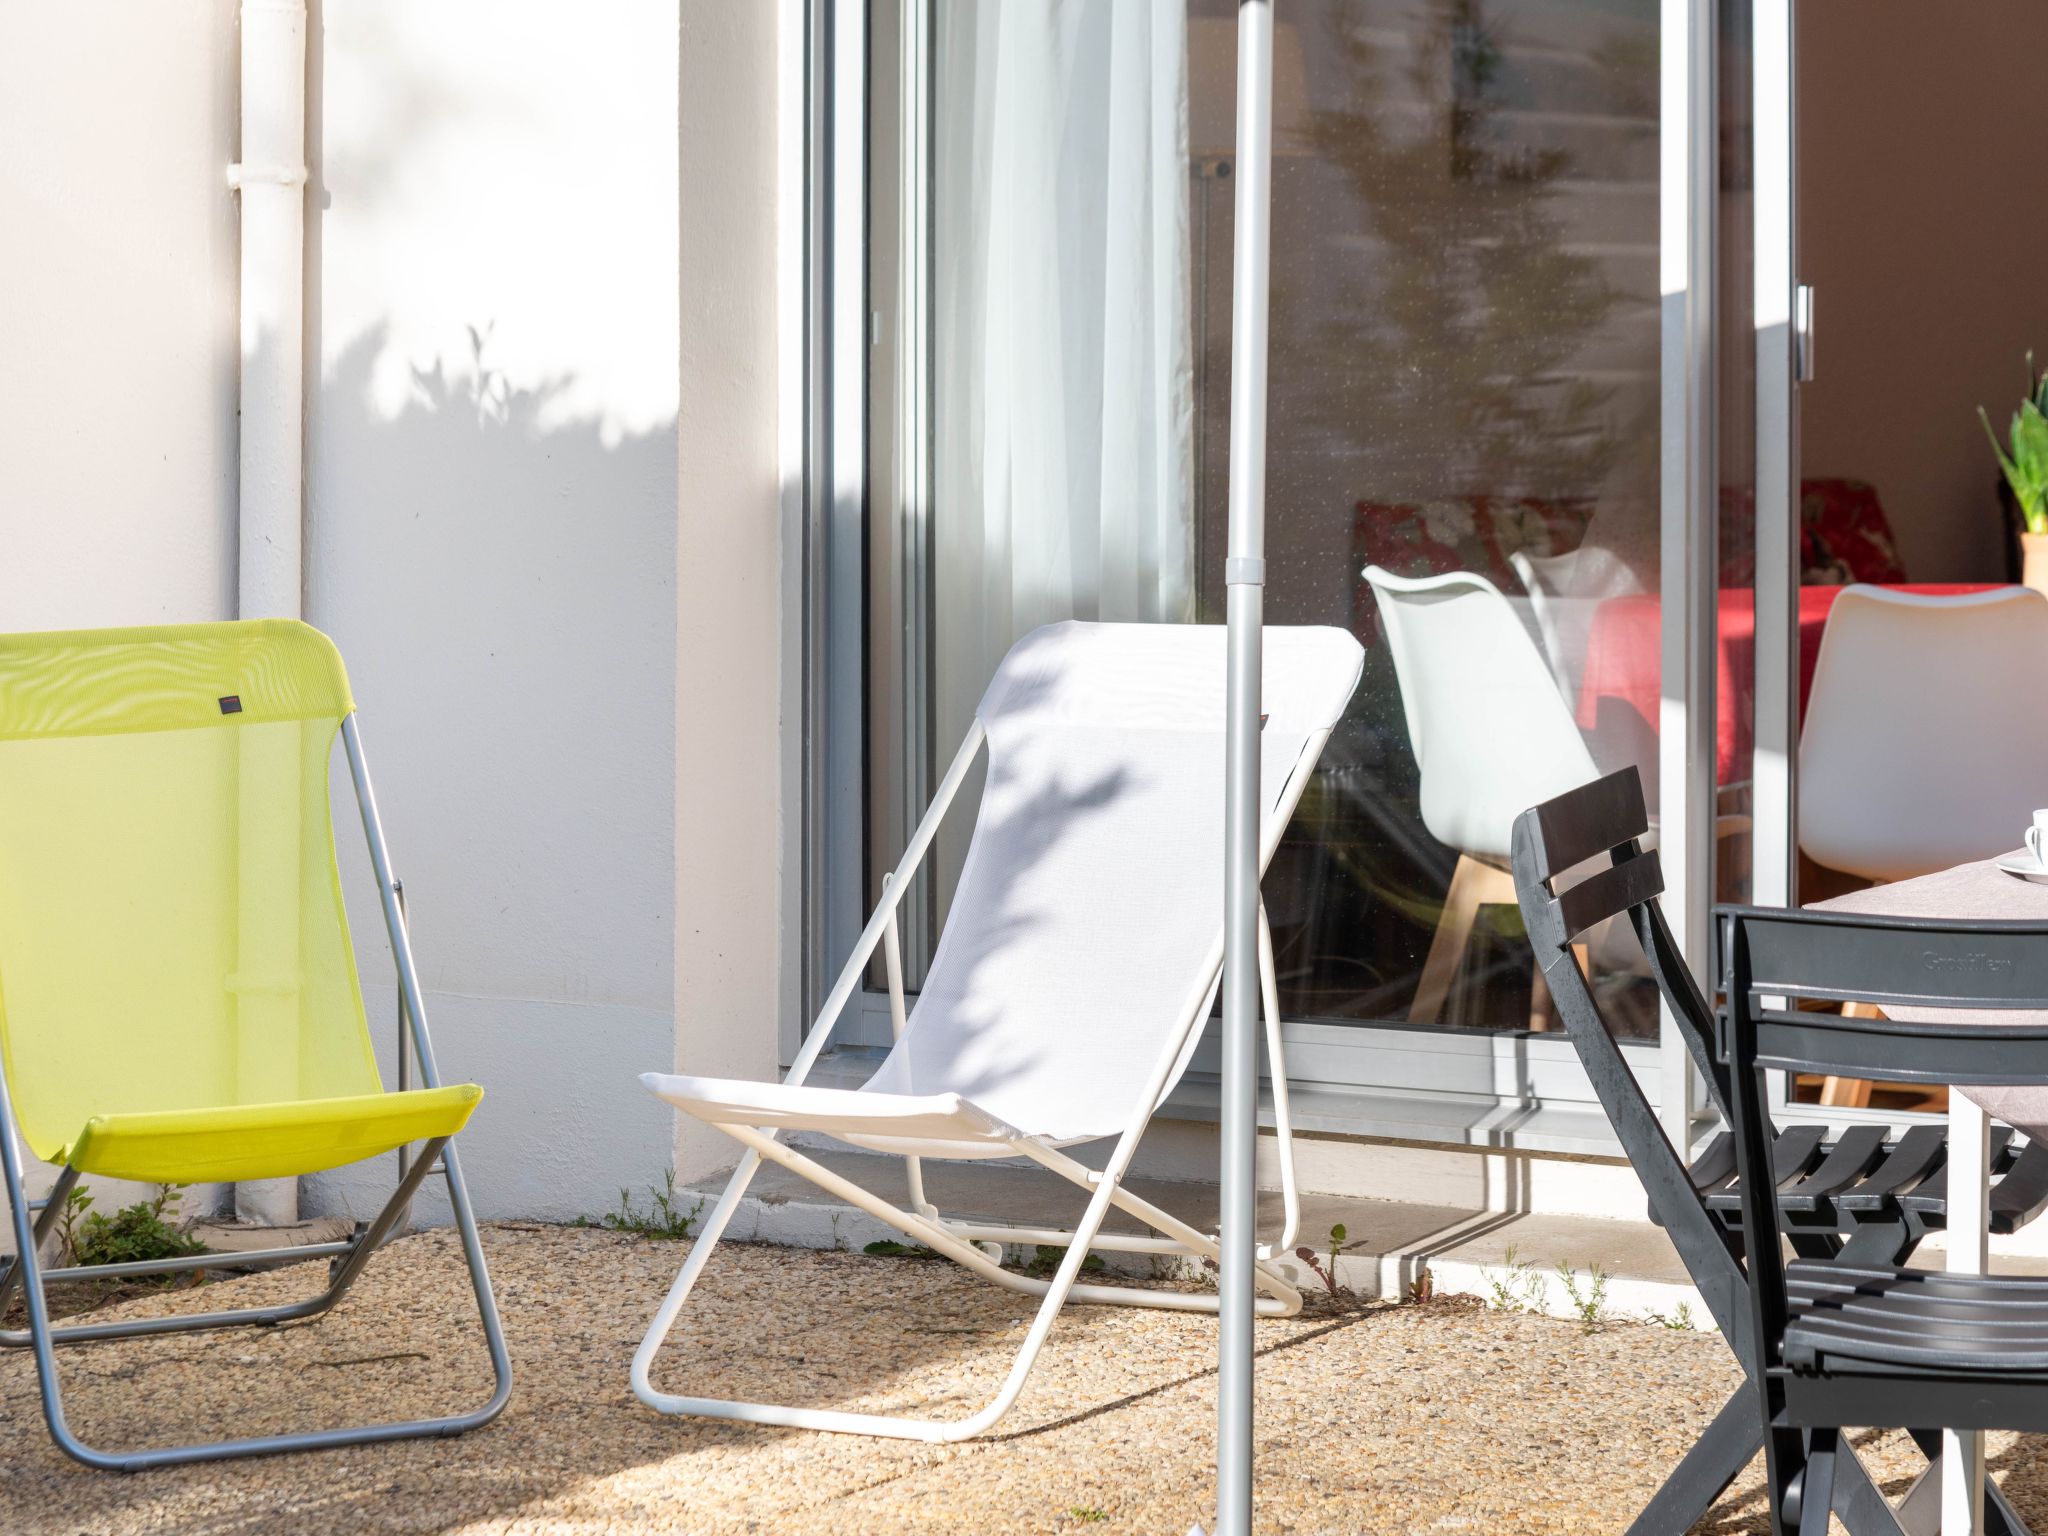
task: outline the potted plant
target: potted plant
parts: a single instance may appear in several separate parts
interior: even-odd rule
[[[1978,412],[2010,489],[2020,523],[2021,579],[2024,584],[2048,595],[2048,371],[2036,372],[2031,350],[2026,358],[2029,387],[2011,421],[2009,432],[2010,451],[1999,441],[1982,406]]]

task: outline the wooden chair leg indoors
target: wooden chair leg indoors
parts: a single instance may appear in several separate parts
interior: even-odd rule
[[[1482,906],[1516,903],[1517,898],[1512,875],[1508,870],[1462,853],[1455,868],[1408,1016],[1410,1023],[1433,1024],[1438,1021]]]
[[[1487,906],[1515,906],[1518,900],[1511,871],[1465,853],[1459,856],[1408,1015],[1409,1023],[1437,1024],[1468,946],[1480,909]],[[1531,985],[1528,1026],[1534,1032],[1548,1032],[1560,1028],[1559,1016],[1548,987],[1532,958]],[[1582,967],[1587,963],[1587,945],[1573,945]]]

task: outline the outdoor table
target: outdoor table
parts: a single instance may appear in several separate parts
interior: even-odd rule
[[[1662,695],[1661,602],[1656,595],[1640,594],[1603,600],[1593,611],[1587,637],[1585,665],[1576,709],[1578,725],[1590,732],[1617,725],[1616,714],[1634,717],[1636,732],[1654,731]],[[1718,595],[1716,717],[1717,783],[1727,784],[1750,778],[1748,767],[1753,748],[1755,621],[1753,588],[1721,588]],[[1801,586],[1799,593],[1799,702],[1802,713],[1810,691],[1826,621],[1842,586]],[[1893,585],[1888,590],[1934,595],[1958,595],[1990,589],[1983,584]]]
[[[1949,1272],[1983,1275],[1988,1269],[1989,1122],[1992,1115],[2037,1138],[2048,1125],[2048,1088],[1965,1087],[1950,1093],[1946,1240]],[[1866,889],[1814,905],[1816,909],[1890,916],[1992,921],[2048,920],[2048,887],[2007,875],[1990,860],[1964,864],[1938,873]],[[1984,1453],[1981,1432],[1943,1432],[1942,1529],[1944,1536],[1974,1536],[1983,1529]],[[1906,1020],[1953,1019],[1970,1022],[2013,1023],[2038,1021],[2038,1015],[2007,1010],[1901,1010],[1894,1015]],[[1947,1475],[1948,1468],[1965,1468],[1964,1477]]]

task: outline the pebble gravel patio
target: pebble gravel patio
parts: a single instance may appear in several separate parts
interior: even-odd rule
[[[1017,1407],[990,1440],[934,1446],[659,1418],[631,1398],[626,1363],[683,1253],[679,1244],[599,1230],[501,1223],[484,1234],[519,1380],[500,1420],[468,1437],[122,1475],[93,1473],[61,1457],[45,1434],[25,1353],[0,1360],[0,1530],[12,1536],[251,1536],[255,1533],[688,1533],[1127,1532],[1179,1536],[1210,1513],[1213,1322],[1199,1317],[1124,1309],[1070,1308]],[[1262,1531],[1302,1533],[1618,1532],[1737,1382],[1720,1339],[1616,1319],[1587,1335],[1576,1323],[1490,1311],[1462,1299],[1403,1305],[1320,1300],[1293,1321],[1261,1323],[1258,1469]],[[62,1352],[73,1425],[105,1446],[332,1425],[381,1409],[392,1416],[444,1412],[479,1399],[489,1375],[452,1235],[443,1229],[397,1242],[325,1322],[78,1347]],[[1025,1302],[939,1262],[734,1244],[717,1257],[655,1374],[667,1386],[876,1410],[966,1412],[998,1381],[1029,1315]],[[143,1312],[304,1295],[321,1271],[304,1266],[119,1303]],[[1991,1461],[2023,1516],[2048,1518],[2048,1468],[2038,1440],[1993,1437]],[[1751,1468],[1701,1530],[1761,1530],[1760,1465]],[[1900,1437],[1865,1438],[1864,1456],[1895,1496],[1919,1464]]]

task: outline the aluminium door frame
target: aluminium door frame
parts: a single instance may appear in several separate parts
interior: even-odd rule
[[[1716,367],[1716,251],[1718,199],[1717,0],[1660,0],[1660,290],[1662,399],[1660,501],[1661,703],[1658,724],[1661,822],[1659,849],[1667,880],[1666,915],[1686,963],[1701,982],[1707,976],[1714,891],[1718,570],[1716,531],[1719,485]],[[1673,1145],[1690,1148],[1701,1125],[1704,1097],[1677,1021],[1660,1008],[1660,1119]]]

